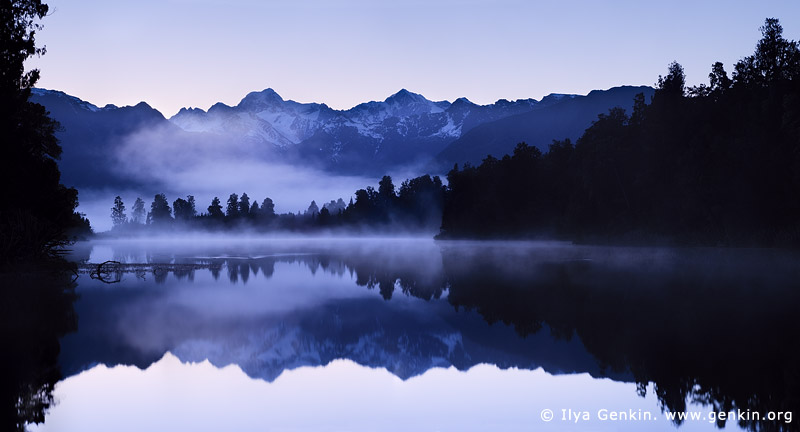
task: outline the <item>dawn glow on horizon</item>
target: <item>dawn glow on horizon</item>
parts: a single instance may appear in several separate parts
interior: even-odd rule
[[[645,3],[636,1],[605,3],[598,2],[456,1],[373,2],[353,0],[331,2],[314,0],[287,2],[244,0],[182,0],[119,2],[50,0],[51,13],[42,22],[44,28],[37,33],[37,44],[47,46],[47,55],[26,62],[43,73],[38,87],[59,90],[96,104],[133,105],[143,100],[169,117],[183,107],[207,108],[219,101],[234,106],[249,92],[272,88],[287,100],[324,103],[341,110],[372,100],[382,100],[403,87],[433,100],[451,100],[463,96],[480,105],[501,99],[540,98],[550,93],[581,93],[623,85],[653,85],[673,59],[685,66],[688,84],[706,83],[712,62],[722,61],[730,73],[733,63],[752,51],[765,17],[781,18],[787,39],[800,39],[800,4],[794,1]]]

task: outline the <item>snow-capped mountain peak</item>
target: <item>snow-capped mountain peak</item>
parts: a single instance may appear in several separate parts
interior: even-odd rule
[[[283,104],[284,102],[283,98],[271,88],[268,88],[260,92],[251,92],[242,99],[238,105],[239,108],[251,111],[257,111],[266,108],[279,106]]]
[[[365,102],[347,110],[335,110],[322,103],[302,103],[283,98],[272,89],[249,93],[234,107],[218,102],[206,110],[196,108],[184,108],[168,120],[146,104],[118,108],[110,104],[101,108],[59,91],[33,89],[31,99],[45,106],[66,128],[61,134],[65,151],[62,168],[72,180],[93,185],[97,178],[116,180],[118,174],[85,170],[82,160],[116,146],[127,134],[162,126],[186,146],[230,149],[243,155],[286,163],[310,164],[337,172],[382,175],[392,168],[416,167],[435,160],[436,167],[451,167],[455,162],[478,161],[488,153],[499,157],[513,149],[513,145],[524,138],[529,144],[545,147],[553,139],[576,138],[598,114],[614,106],[628,107],[636,93],[652,94],[653,89],[645,87],[621,87],[612,89],[593,91],[586,96],[551,94],[539,101],[533,99],[501,100],[489,105],[479,105],[463,97],[452,101],[432,101],[419,94],[403,89],[381,101]],[[101,167],[107,161],[103,160],[96,164]]]
[[[445,110],[436,103],[429,100],[420,94],[411,92],[405,89],[401,90],[387,98],[384,102],[393,116],[402,117],[413,115],[438,113]]]
[[[249,93],[233,108],[218,102],[206,112],[196,109],[183,109],[169,121],[187,131],[196,132],[209,132],[297,153],[320,152],[333,163],[339,163],[350,146],[364,152],[368,149],[376,157],[384,153],[392,154],[386,158],[396,159],[398,154],[415,154],[421,152],[428,156],[435,153],[471,128],[488,121],[531,110],[537,101],[531,99],[480,106],[462,97],[452,103],[448,101],[434,101],[404,88],[381,101],[364,102],[348,110],[334,110],[322,103],[301,103],[284,99],[270,87],[262,91]],[[411,150],[414,146],[419,146],[426,142],[422,148]]]
[[[384,102],[394,105],[396,104],[403,105],[409,105],[417,103],[425,103],[430,101],[420,94],[414,93],[409,91],[405,89],[402,89],[394,94],[386,98]]]

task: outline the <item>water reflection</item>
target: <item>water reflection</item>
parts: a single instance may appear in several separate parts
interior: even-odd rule
[[[70,375],[98,363],[148,366],[170,351],[184,361],[210,360],[215,366],[238,365],[248,375],[271,381],[287,370],[345,358],[367,366],[384,368],[405,380],[434,368],[452,366],[462,371],[482,363],[525,369],[541,367],[550,373],[583,373],[637,384],[641,394],[652,392],[666,410],[681,411],[692,401],[718,410],[797,411],[800,380],[797,343],[800,327],[793,315],[800,305],[798,256],[780,251],[577,247],[563,244],[523,244],[410,241],[248,242],[233,244],[108,244],[81,252],[95,262],[110,260],[209,265],[208,269],[177,268],[142,279],[126,275],[113,287],[81,279],[81,332],[65,338],[63,362]],[[756,430],[792,429],[785,422],[741,421],[741,426]]]
[[[55,385],[62,377],[59,367],[58,358],[60,349],[59,338],[76,329],[76,319],[72,305],[75,299],[74,286],[71,279],[72,273],[62,269],[62,264],[8,273],[0,273],[0,341],[3,353],[0,357],[0,429],[10,431],[23,431],[26,423],[44,422],[46,412],[54,404],[53,391]]]
[[[523,431],[674,431],[674,426],[659,412],[655,397],[637,398],[633,384],[592,378],[587,375],[551,375],[540,370],[500,369],[492,365],[478,365],[463,373],[454,368],[429,370],[425,374],[403,381],[385,370],[365,367],[348,360],[336,360],[324,367],[303,367],[286,371],[272,382],[251,379],[235,365],[217,369],[208,362],[184,363],[170,353],[144,370],[121,366],[110,368],[99,366],[63,381],[55,392],[62,401],[37,431],[84,432],[113,430],[117,432],[162,431],[343,431],[440,431],[444,432]],[[547,408],[570,407],[592,413],[592,420],[561,421],[561,411],[557,410],[558,418],[549,423],[541,420],[540,411]],[[652,420],[621,422],[599,421],[597,414],[601,409],[650,413]],[[715,429],[707,420],[687,424],[679,430],[688,432]]]
[[[668,250],[589,248],[570,252],[556,260],[535,258],[530,254],[499,247],[478,252],[462,248],[453,248],[443,253],[450,290],[448,299],[452,304],[477,309],[489,322],[500,320],[513,325],[521,335],[536,333],[544,324],[559,338],[579,337],[604,370],[631,372],[642,393],[650,382],[662,405],[672,411],[685,411],[687,400],[712,405],[717,412],[737,409],[763,413],[769,411],[797,411],[800,385],[799,351],[800,322],[794,318],[800,304],[800,267],[796,255],[777,251],[704,249]],[[781,422],[743,421],[739,425],[761,430],[774,430],[787,426]]]

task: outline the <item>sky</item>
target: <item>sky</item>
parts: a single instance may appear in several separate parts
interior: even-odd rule
[[[765,17],[780,18],[788,39],[800,40],[800,1],[684,1],[658,2],[629,1],[431,0],[384,1],[364,0],[306,0],[284,1],[246,0],[190,0],[82,1],[48,0],[52,12],[42,22],[44,29],[37,33],[37,45],[46,45],[47,54],[26,64],[43,72],[38,87],[60,90],[98,105],[133,105],[143,100],[170,118],[182,107],[208,108],[218,101],[234,106],[249,92],[273,87],[284,99],[324,103],[341,110],[369,100],[383,100],[403,87],[433,100],[451,100],[462,97],[484,105],[500,99],[541,98],[550,93],[581,93],[623,85],[653,85],[673,59],[684,65],[689,85],[705,82],[712,63],[721,60],[729,71],[738,59],[752,53]]]

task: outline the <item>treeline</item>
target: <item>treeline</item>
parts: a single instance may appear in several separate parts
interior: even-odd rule
[[[35,45],[35,34],[39,27],[38,21],[48,14],[48,6],[37,0],[3,2],[0,6],[0,99],[0,184],[4,185],[3,198],[0,202],[0,273],[24,265],[50,260],[58,255],[61,247],[69,243],[74,237],[88,234],[91,230],[87,219],[74,211],[78,203],[78,192],[61,184],[58,163],[62,150],[54,133],[60,128],[59,123],[52,119],[44,106],[29,101],[31,91],[41,75],[37,69],[25,71],[24,61],[31,56],[44,54],[44,49]]]
[[[683,244],[784,246],[800,244],[800,50],[797,42],[784,39],[778,19],[767,19],[754,54],[737,62],[730,78],[719,61],[712,66],[708,85],[686,88],[683,67],[672,62],[667,75],[658,79],[657,90],[648,105],[643,95],[638,95],[630,115],[618,107],[600,116],[576,143],[556,140],[545,154],[523,143],[501,160],[489,156],[478,166],[455,167],[447,176],[448,182],[440,238],[483,237],[559,237],[578,241],[663,242]]]
[[[426,175],[404,181],[398,190],[389,175],[381,178],[377,191],[373,187],[357,190],[347,205],[341,198],[323,204],[322,208],[313,200],[304,212],[279,214],[275,212],[275,204],[269,196],[260,201],[253,199],[245,193],[239,194],[231,193],[224,205],[219,197],[214,197],[205,211],[199,211],[193,195],[173,200],[171,207],[165,194],[156,194],[147,211],[143,199],[137,198],[128,217],[126,206],[120,196],[116,197],[111,212],[114,233],[133,233],[168,227],[209,230],[252,229],[263,231],[308,231],[346,229],[389,231],[426,231],[435,232],[440,226],[445,189],[439,177]]]
[[[636,96],[631,114],[618,107],[600,116],[574,144],[570,140],[554,141],[546,153],[522,143],[500,160],[489,155],[479,166],[456,166],[448,174],[446,187],[438,177],[424,176],[405,181],[397,190],[388,175],[380,181],[378,189],[359,189],[347,205],[341,199],[319,206],[313,200],[305,212],[277,214],[272,199],[253,200],[246,194],[231,194],[224,204],[217,196],[204,211],[197,209],[193,196],[177,199],[170,205],[163,194],[156,195],[148,212],[141,198],[134,205],[130,219],[120,198],[111,211],[116,231],[177,224],[206,229],[251,227],[264,230],[312,231],[321,229],[440,230],[438,238],[558,238],[583,242],[655,243],[744,246],[798,246],[800,242],[800,50],[797,42],[784,39],[778,19],[767,19],[754,54],[737,62],[730,77],[720,62],[713,63],[708,84],[687,88],[683,68],[676,62],[671,63],[666,76],[658,78],[657,89],[649,103],[642,94]]]
[[[0,332],[5,355],[0,358],[0,431],[26,431],[31,424],[42,423],[48,410],[54,404],[53,389],[62,378],[59,367],[60,338],[78,327],[73,304],[75,300],[75,265],[62,258],[63,247],[76,237],[89,234],[91,230],[87,219],[74,211],[78,203],[78,192],[62,184],[57,163],[62,151],[55,134],[60,127],[43,106],[30,101],[31,91],[41,75],[37,69],[25,71],[25,60],[32,56],[44,54],[44,49],[36,47],[35,36],[41,28],[40,20],[49,14],[49,8],[39,0],[0,1],[0,183],[3,187],[0,206]]]

